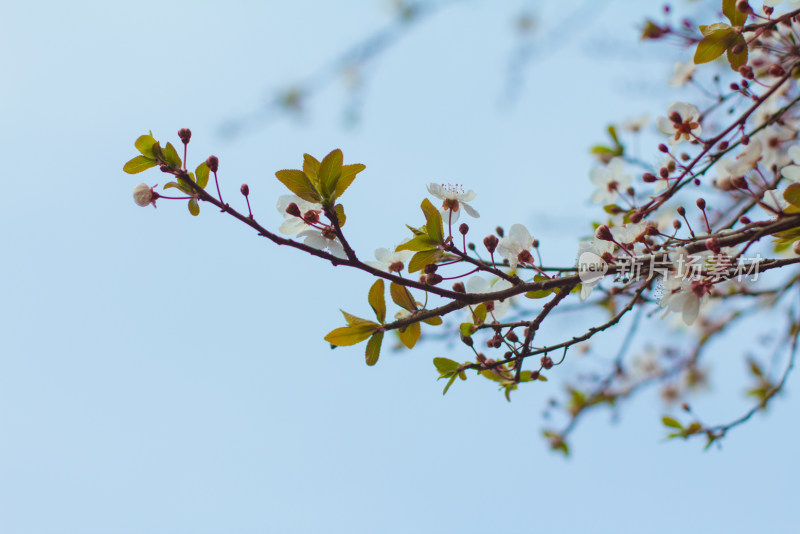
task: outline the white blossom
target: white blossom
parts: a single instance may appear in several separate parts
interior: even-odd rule
[[[390,272],[390,266],[397,264],[401,264],[406,265],[408,261],[415,252],[409,250],[391,251],[385,248],[380,248],[375,250],[375,256],[377,261],[367,261],[366,264],[372,267],[386,272]]]
[[[493,283],[479,276],[473,276],[467,282],[466,287],[467,293],[487,293],[501,291],[510,288],[513,284],[506,280],[498,279]],[[506,314],[511,304],[511,298],[505,298],[507,299],[491,301],[493,304],[493,310],[491,314],[497,321]]]
[[[277,209],[285,218],[278,230],[285,235],[291,235],[298,234],[303,231],[313,229],[313,226],[309,225],[301,218],[290,214],[286,212],[287,207],[293,203],[297,205],[301,214],[305,214],[309,211],[315,211],[322,212],[322,205],[306,201],[295,195],[283,195],[278,198]]]
[[[692,140],[694,136],[699,136],[702,130],[700,122],[700,114],[697,108],[693,105],[687,103],[675,102],[668,107],[666,117],[658,117],[657,121],[657,125],[660,131],[670,136],[668,143],[675,146],[684,140]]]
[[[685,325],[689,326],[693,324],[698,317],[701,305],[707,298],[707,287],[700,281],[691,281],[675,276],[671,276],[662,282],[662,287],[663,293],[660,302],[660,307],[667,307],[664,316],[671,312],[680,314]]]
[[[638,117],[626,120],[620,125],[623,129],[631,132],[636,133],[642,130],[649,124],[650,120],[648,115],[645,114]]]
[[[692,63],[677,62],[674,67],[674,71],[667,84],[672,87],[679,87],[684,85],[690,81],[695,71],[695,65]]]
[[[613,203],[617,198],[620,190],[624,190],[631,186],[631,179],[630,175],[624,174],[624,162],[622,158],[612,158],[606,167],[592,169],[590,173],[590,179],[597,188],[590,197],[591,202],[605,205]]]
[[[346,259],[347,257],[343,247],[338,238],[325,232],[315,229],[310,229],[299,233],[296,237],[304,238],[304,244],[311,247],[328,252],[334,256],[339,258]]]
[[[500,240],[496,250],[500,256],[509,260],[511,269],[515,269],[519,263],[533,263],[533,258],[529,249],[533,246],[534,239],[524,225],[518,224],[514,224],[510,229],[507,235]]]
[[[602,279],[602,275],[607,269],[607,263],[603,258],[607,255],[613,254],[614,246],[612,242],[598,239],[595,237],[588,241],[584,241],[579,244],[578,258],[578,273],[581,280],[581,289],[580,296],[581,300],[585,300],[591,293],[595,285]]]
[[[467,214],[475,218],[479,218],[479,213],[467,203],[473,200],[478,195],[472,190],[464,191],[462,187],[458,185],[450,185],[430,183],[427,187],[429,193],[435,197],[443,201],[442,212],[443,210],[443,218],[445,223],[453,223],[457,221],[462,207]]]

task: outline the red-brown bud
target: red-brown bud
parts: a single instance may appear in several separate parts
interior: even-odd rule
[[[697,206],[700,210],[704,210],[706,206],[706,203],[704,199],[703,198],[699,198],[696,200],[696,204]]]
[[[178,133],[179,137],[184,145],[188,144],[190,142],[191,136],[191,131],[187,128],[183,128],[178,131]]]
[[[773,64],[769,69],[768,71],[771,76],[776,77],[781,77],[785,75],[786,73],[785,69],[780,65],[776,64]]]
[[[431,264],[427,264],[423,269],[426,274],[432,274],[436,272],[438,268],[437,264],[432,263]]]
[[[607,241],[613,241],[613,237],[611,231],[607,225],[601,225],[596,229],[595,233],[595,237],[600,240]]]
[[[287,207],[285,211],[290,215],[297,217],[302,217],[301,211],[300,210],[296,203],[292,202]]]
[[[465,287],[463,283],[459,281],[460,282],[455,282],[452,287],[453,291],[459,293],[466,293]]]
[[[206,164],[211,172],[217,172],[218,170],[219,160],[216,156],[211,156],[207,157]]]
[[[241,193],[245,196],[249,196],[249,191],[250,193],[249,186],[246,184],[242,184],[242,185],[240,188]]]
[[[718,238],[713,237],[706,240],[705,243],[706,249],[714,253],[715,254],[719,254],[721,249],[720,244]]]
[[[686,211],[684,207],[682,206],[678,206],[676,209],[677,213],[682,217],[685,217]]]
[[[656,176],[651,173],[644,173],[642,176],[643,181],[646,183],[652,183],[656,181],[657,180]]]
[[[493,254],[497,247],[499,243],[499,239],[494,235],[490,235],[485,237],[483,241],[484,245],[489,253]]]
[[[465,223],[463,223],[459,225],[459,231],[462,235],[466,235],[467,234],[469,230],[469,226]]]
[[[542,356],[541,361],[541,366],[545,369],[550,369],[554,366],[552,359],[548,356],[544,355],[546,356]]]

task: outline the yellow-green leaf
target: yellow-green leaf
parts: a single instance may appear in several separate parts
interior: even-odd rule
[[[438,248],[437,242],[433,241],[426,235],[417,235],[408,241],[399,245],[395,250],[398,252],[404,250],[417,251],[425,251]]]
[[[319,168],[318,175],[320,187],[321,191],[325,197],[329,197],[335,191],[338,180],[341,174],[343,158],[342,150],[335,149],[323,158]]]
[[[744,36],[738,33],[734,33],[733,37],[730,38],[727,50],[727,58],[732,69],[736,72],[742,66],[747,64],[748,54],[748,49]],[[734,48],[740,45],[743,49],[741,53],[735,54],[733,52]]]
[[[472,310],[474,324],[479,325],[483,324],[487,316],[487,310],[485,304],[481,303]]]
[[[783,194],[783,198],[790,204],[797,207],[800,207],[800,183],[791,183],[786,189]]]
[[[683,427],[678,421],[671,417],[667,416],[663,416],[662,421],[663,425],[669,427],[683,430]]]
[[[350,326],[337,328],[326,335],[324,339],[334,346],[348,346],[356,344],[369,338],[376,330],[379,325],[373,323],[371,324],[361,324]]]
[[[361,164],[352,164],[348,165],[344,165],[341,170],[341,174],[335,188],[335,198],[339,198],[352,183],[356,177],[356,175],[365,169],[365,165]]]
[[[353,315],[340,309],[340,311],[343,315],[348,325],[351,326],[367,324],[372,325],[376,327],[379,325],[369,320],[364,319]]]
[[[716,59],[723,54],[730,45],[730,40],[736,33],[726,24],[719,23],[708,26],[699,26],[704,37],[698,44],[694,57],[694,63],[697,64],[707,63]]]
[[[431,250],[421,251],[413,255],[408,264],[408,271],[411,273],[421,270],[427,265],[435,262],[442,256],[443,252],[439,248]]]
[[[367,344],[366,351],[366,363],[368,366],[372,366],[376,364],[379,358],[384,332],[378,331],[373,334]]]
[[[390,284],[390,294],[393,301],[396,304],[401,307],[412,313],[417,312],[417,307],[415,302],[408,289],[396,283],[392,282]]]
[[[440,243],[444,241],[443,228],[443,224],[441,214],[429,200],[427,198],[422,202],[421,207],[426,219],[426,228],[428,237],[436,243]]]
[[[151,159],[155,159],[153,148],[157,141],[153,138],[152,133],[140,136],[135,142],[135,147],[139,150],[142,155],[146,157]]]
[[[291,169],[289,170],[280,170],[275,173],[278,180],[297,196],[309,202],[318,203],[323,199],[303,171]]]
[[[729,20],[732,26],[743,26],[748,18],[748,14],[740,11],[735,7],[739,0],[723,0],[723,8],[722,6],[723,13]]]
[[[408,349],[412,349],[415,345],[419,339],[421,335],[421,328],[419,323],[412,323],[402,330],[398,330],[398,334],[401,341]]]
[[[172,144],[168,142],[164,150],[164,154],[165,162],[171,167],[176,169],[180,169],[182,165],[181,159],[176,150]]]
[[[435,316],[421,321],[429,325],[436,326],[443,324],[443,322],[442,318],[438,316]]]
[[[344,226],[346,221],[346,217],[343,206],[340,204],[338,204],[334,207],[338,222],[340,227]]]
[[[379,322],[383,324],[385,320],[386,313],[385,292],[385,287],[383,279],[379,279],[371,286],[368,296],[369,303],[373,309]]]
[[[210,174],[210,170],[205,162],[203,162],[197,167],[195,172],[196,178],[196,182],[199,187],[204,189],[208,183],[209,178]]]
[[[144,156],[136,156],[125,164],[123,168],[123,171],[130,174],[136,174],[144,171],[153,167],[157,165],[156,161],[152,159],[148,158]]]
[[[197,200],[195,198],[191,198],[188,203],[188,209],[191,214],[191,215],[195,216],[199,215],[200,210],[199,207]]]
[[[437,370],[440,374],[440,378],[446,378],[458,373],[459,367],[460,369],[460,364],[457,362],[447,358],[438,357],[433,359],[433,362]]]
[[[319,175],[320,162],[310,155],[308,154],[304,154],[303,172],[313,184],[319,184],[318,173]]]

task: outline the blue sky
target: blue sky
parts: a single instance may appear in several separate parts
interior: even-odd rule
[[[730,435],[721,451],[701,452],[701,443],[665,443],[659,418],[665,409],[655,393],[645,393],[611,424],[607,411],[587,418],[574,435],[571,460],[552,454],[540,436],[544,401],[559,391],[559,380],[518,392],[509,405],[491,384],[470,380],[443,397],[431,360],[435,356],[465,357],[460,348],[431,343],[412,352],[385,352],[375,369],[364,366],[362,348],[330,350],[321,337],[342,323],[337,308],[363,313],[370,279],[272,245],[211,209],[192,219],[182,203],[160,202],[157,211],[134,206],[130,193],[138,182],[164,183],[160,172],[126,176],[121,165],[134,155],[133,140],[147,130],[175,144],[178,128],[191,127],[190,162],[219,155],[223,194],[233,201],[241,183],[249,183],[255,216],[275,229],[282,219],[273,206],[283,191],[273,171],[300,165],[303,152],[320,156],[340,146],[347,162],[363,162],[368,168],[344,198],[353,246],[365,252],[396,244],[417,219],[428,181],[457,182],[475,190],[481,219],[470,223],[481,236],[498,224],[524,223],[539,238],[550,263],[570,263],[597,210],[589,206],[588,147],[601,138],[607,123],[662,109],[677,96],[663,86],[680,51],[643,46],[637,40],[636,23],[661,8],[658,2],[612,2],[587,14],[559,45],[542,43],[528,66],[517,102],[503,102],[507,65],[514,48],[511,19],[526,2],[458,2],[417,26],[369,68],[359,124],[343,126],[346,87],[336,82],[313,98],[303,119],[284,118],[232,141],[219,136],[220,124],[258,108],[275,90],[303,77],[391,20],[387,4],[376,0],[330,3],[298,2],[18,3],[2,6],[0,105],[5,207],[0,213],[5,259],[0,266],[0,531],[12,533],[489,532],[603,532],[746,531],[791,532],[796,484],[796,379],[769,412]],[[748,406],[741,393],[742,364],[734,351],[748,337],[718,345],[710,364],[716,373],[712,391],[696,400],[710,418],[729,419]],[[559,40],[564,15],[590,4],[542,2],[537,9],[543,34]],[[651,321],[641,343],[671,335],[663,323]],[[572,335],[570,320],[554,321],[553,337]],[[565,380],[580,371],[581,358],[559,369]]]

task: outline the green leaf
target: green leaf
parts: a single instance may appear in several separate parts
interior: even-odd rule
[[[424,319],[421,321],[429,325],[436,326],[443,324],[443,321],[441,317],[437,316],[426,319]]]
[[[748,359],[747,361],[751,374],[757,377],[762,378],[764,375],[763,371],[756,361],[752,359]]]
[[[748,54],[748,48],[744,36],[738,33],[734,33],[732,38],[729,41],[728,47],[726,52],[728,60],[733,71],[737,71],[742,66],[747,64]],[[734,48],[739,45],[743,47],[743,52],[736,54],[733,53]]]
[[[369,291],[368,300],[375,313],[378,320],[382,325],[384,323],[386,314],[385,289],[384,281],[382,279],[378,279],[372,286]]]
[[[458,373],[460,366],[461,365],[457,362],[447,358],[438,357],[433,359],[433,362],[437,370],[440,374],[440,378],[446,378],[454,375]]]
[[[609,125],[607,129],[608,133],[616,147],[620,147],[621,145],[617,134],[616,127],[613,125]]]
[[[348,346],[356,344],[367,339],[375,332],[379,325],[372,323],[370,324],[361,324],[350,326],[337,328],[326,335],[324,339],[334,346]]]
[[[188,203],[188,208],[191,215],[195,216],[199,215],[200,209],[196,198],[191,198]]]
[[[735,7],[739,0],[723,0],[722,9],[723,13],[729,20],[732,26],[743,26],[748,18],[748,14],[740,11]]]
[[[181,159],[176,150],[172,144],[168,142],[164,151],[164,155],[165,161],[169,166],[176,169],[180,169],[182,165]]]
[[[140,136],[135,142],[135,146],[139,151],[142,155],[150,159],[155,159],[155,155],[153,149],[154,146],[157,142],[150,132],[149,134]]]
[[[421,335],[421,328],[419,323],[412,323],[402,330],[398,330],[398,334],[401,341],[408,349],[412,349],[415,345],[419,339]]]
[[[144,156],[136,156],[125,164],[123,168],[123,171],[130,174],[135,174],[139,173],[156,166],[157,162],[154,160]]]
[[[528,298],[535,299],[543,298],[549,295],[555,291],[551,289],[545,289],[543,290],[536,290],[528,292],[524,295]],[[534,276],[533,282],[539,282],[548,280],[548,278],[540,274]]]
[[[725,52],[729,45],[729,40],[733,33],[732,29],[725,24],[720,23],[709,26],[700,26],[701,31],[705,37],[699,42],[694,57],[694,63],[699,64],[706,63],[715,60]]]
[[[423,269],[426,265],[434,263],[444,254],[439,248],[431,250],[421,251],[413,255],[409,262],[408,267],[409,274]]]
[[[176,182],[167,182],[163,187],[164,190],[172,188],[180,188],[180,185]]]
[[[680,422],[671,417],[667,416],[662,416],[662,422],[664,426],[681,430],[683,430],[683,427]]]
[[[390,282],[390,294],[394,303],[412,313],[416,313],[417,309],[416,303],[407,288],[404,287],[394,282]]]
[[[291,169],[289,170],[280,170],[275,173],[278,180],[297,196],[309,202],[318,203],[323,199],[303,171]]]
[[[308,154],[304,154],[303,172],[313,184],[319,184],[318,173],[319,175],[320,162],[313,157]]]
[[[438,248],[438,244],[426,235],[419,235],[400,245],[394,250],[398,252],[403,250],[407,250],[419,252],[420,251],[426,251]]]
[[[366,348],[366,363],[368,366],[372,366],[376,364],[379,358],[381,346],[384,334],[382,331],[377,331],[371,337]]]
[[[205,161],[197,167],[195,172],[197,185],[204,190],[208,183],[210,171]]]
[[[365,169],[365,165],[361,164],[352,164],[348,165],[344,165],[341,170],[341,174],[335,188],[335,198],[339,198],[352,183],[356,177],[356,175]]]
[[[342,150],[335,149],[323,158],[319,168],[318,175],[321,191],[325,198],[329,198],[336,188],[337,182],[341,174],[343,158]]]

